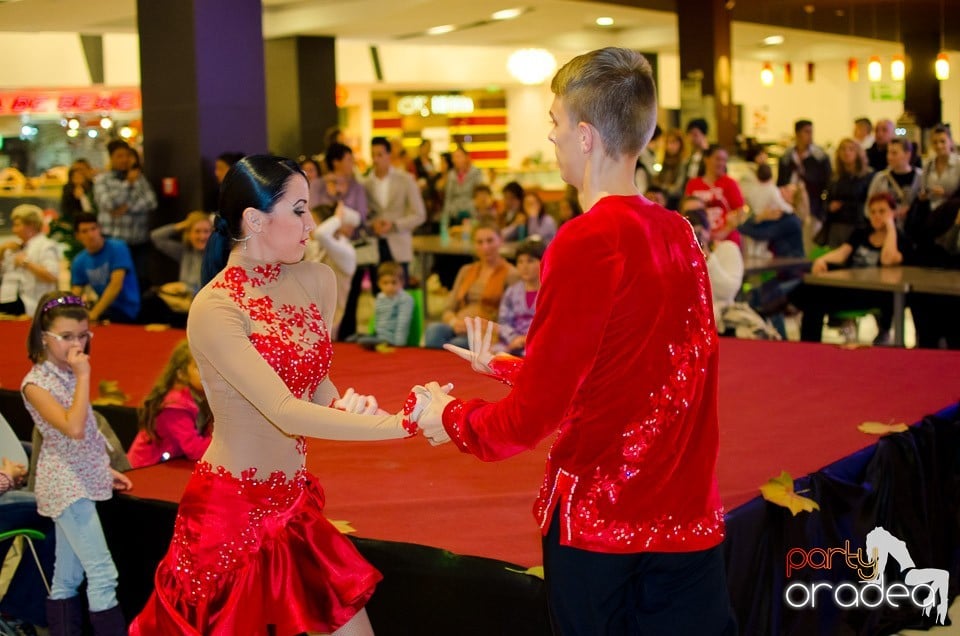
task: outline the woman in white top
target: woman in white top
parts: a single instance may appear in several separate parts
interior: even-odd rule
[[[0,286],[0,313],[19,315],[25,314],[32,315],[35,311],[39,298],[57,288],[60,254],[56,243],[43,234],[43,211],[35,205],[23,204],[15,208],[11,214],[12,230],[17,239],[0,245],[0,256],[2,260]]]
[[[923,182],[919,198],[929,200],[931,210],[935,210],[943,203],[954,195],[960,185],[960,158],[955,153],[954,143],[951,136],[950,129],[941,124],[935,127],[931,133],[930,140],[935,156],[926,163],[923,170]]]

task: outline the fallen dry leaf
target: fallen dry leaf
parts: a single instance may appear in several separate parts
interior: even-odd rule
[[[789,509],[795,517],[801,511],[811,512],[819,509],[818,503],[811,499],[797,494],[794,490],[794,482],[792,476],[783,470],[779,477],[771,479],[760,487],[763,498],[772,503]]]
[[[543,566],[535,566],[524,570],[510,568],[506,568],[508,571],[523,574],[536,577],[544,580],[544,570]]]
[[[885,423],[873,421],[866,421],[857,426],[858,430],[864,433],[874,435],[884,435],[892,433],[897,433],[906,432],[910,428],[904,423]]]
[[[331,522],[338,531],[343,534],[347,534],[356,532],[355,528],[348,521],[338,520],[332,520]]]

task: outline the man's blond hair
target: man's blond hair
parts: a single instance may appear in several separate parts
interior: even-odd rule
[[[595,127],[599,132],[607,154],[616,160],[621,154],[636,155],[648,144],[656,125],[657,115],[656,87],[650,64],[643,56],[629,49],[609,47],[578,56],[566,63],[557,73],[551,83],[551,91],[562,99],[574,123],[582,121]]]

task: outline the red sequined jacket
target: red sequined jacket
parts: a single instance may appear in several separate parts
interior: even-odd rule
[[[495,366],[498,377],[514,387],[507,397],[496,403],[454,400],[444,409],[444,426],[458,447],[487,461],[499,460],[535,446],[556,429],[560,431],[549,453],[545,477],[533,511],[545,535],[556,507],[560,506],[561,543],[583,549],[612,553],[696,551],[713,547],[724,539],[724,523],[716,476],[718,445],[717,384],[718,346],[705,261],[688,223],[680,216],[637,197],[602,198],[588,213],[565,223],[545,254],[537,311],[528,336],[525,362]]]

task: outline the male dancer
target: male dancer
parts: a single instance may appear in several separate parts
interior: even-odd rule
[[[634,184],[635,163],[655,127],[657,111],[654,78],[644,57],[626,49],[608,48],[578,56],[561,68],[552,82],[551,139],[563,179],[579,191],[584,214],[564,224],[543,259],[542,284],[524,361],[489,355],[489,333],[481,337],[479,321],[471,325],[471,351],[457,351],[477,367],[514,386],[510,395],[496,403],[455,399],[431,382],[432,400],[419,423],[434,444],[452,439],[460,449],[492,462],[531,448],[559,428],[534,512],[543,533],[544,564],[552,621],[558,634],[733,634],[737,630],[729,606],[721,547],[724,524],[715,471],[718,449],[717,390],[718,346],[705,261],[687,221],[640,196]]]

